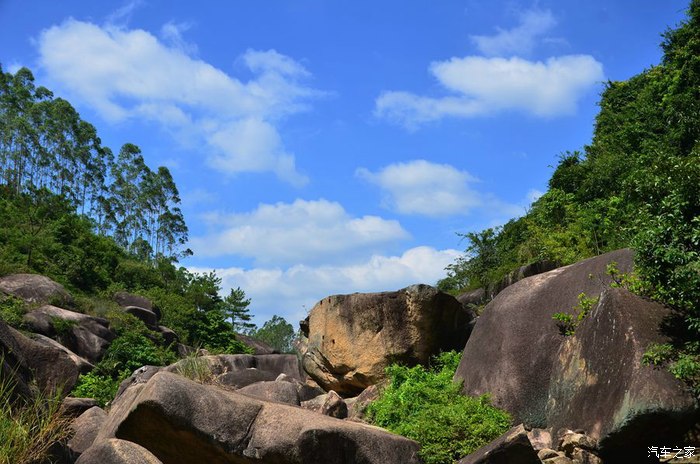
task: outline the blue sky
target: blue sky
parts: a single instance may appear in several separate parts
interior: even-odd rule
[[[393,290],[418,282],[434,284],[464,246],[455,234],[495,226],[524,213],[532,200],[543,191],[560,152],[581,149],[591,138],[598,96],[606,80],[623,80],[660,61],[660,33],[682,20],[688,2],[675,0],[575,1],[367,1],[171,2],[152,0],[125,2],[0,0],[0,62],[6,71],[29,66],[39,82],[70,101],[115,152],[127,141],[139,145],[149,166],[168,165],[179,188],[195,256],[181,263],[194,271],[217,270],[226,291],[240,285],[252,299],[251,311],[259,325],[276,313],[295,323],[319,300],[329,294]]]

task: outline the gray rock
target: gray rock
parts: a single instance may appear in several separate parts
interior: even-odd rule
[[[63,414],[70,417],[78,417],[86,411],[98,405],[97,401],[92,398],[85,398],[67,397],[62,400],[61,409]]]
[[[348,418],[351,420],[364,421],[365,416],[365,412],[370,403],[379,398],[380,388],[376,385],[372,385],[363,391],[359,396],[355,398],[351,405],[349,403]]]
[[[75,464],[164,464],[143,447],[131,442],[117,439],[109,439],[95,444],[80,456]]]
[[[244,368],[246,369],[232,371],[222,374],[217,377],[217,381],[223,385],[229,386],[235,388],[242,388],[263,381],[272,381],[276,379],[276,375],[272,372],[260,370],[256,368]]]
[[[62,285],[44,276],[33,274],[12,274],[0,278],[0,292],[18,297],[29,303],[36,304],[72,304],[72,298]]]
[[[334,391],[330,391],[327,396],[320,410],[320,414],[340,419],[345,419],[348,415],[348,409],[347,405],[343,399]]]
[[[73,456],[79,456],[92,446],[95,439],[101,427],[107,418],[107,414],[100,408],[95,406],[85,412],[72,422],[71,428],[74,434],[68,442],[68,448]]]
[[[213,386],[201,385],[167,372],[160,372],[146,383],[132,386],[115,402],[108,418],[97,437],[96,444],[113,437],[131,441],[144,447],[165,464],[198,464],[203,462],[240,463],[254,462],[284,464],[320,463],[335,464],[419,464],[417,443],[374,427],[339,420],[315,414],[296,407],[257,400],[237,393],[224,391]]]
[[[494,405],[511,413],[515,421],[523,422],[530,427],[547,428],[546,409],[553,368],[558,362],[557,351],[565,340],[552,317],[555,312],[571,312],[578,303],[578,295],[583,292],[590,297],[598,297],[611,281],[606,272],[606,266],[611,262],[616,261],[621,272],[630,272],[633,256],[631,250],[620,250],[521,280],[503,290],[483,310],[464,349],[461,361],[455,375],[455,381],[463,381],[463,392],[474,397],[490,392]]]
[[[262,400],[298,406],[300,406],[299,396],[296,386],[290,382],[262,381],[241,388],[237,391],[239,393],[254,397]]]
[[[537,453],[533,448],[528,438],[526,428],[521,424],[512,428],[492,442],[460,460],[458,464],[540,464],[540,460]]]
[[[123,311],[136,317],[145,323],[149,327],[156,328],[158,323],[158,319],[156,315],[153,311],[141,307],[135,306],[127,306],[123,308]]]

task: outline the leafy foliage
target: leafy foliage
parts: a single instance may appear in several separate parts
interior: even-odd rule
[[[598,301],[598,297],[589,297],[584,293],[580,293],[578,296],[578,304],[572,309],[572,313],[562,312],[556,313],[552,316],[554,320],[558,321],[558,325],[561,333],[568,336],[573,335],[578,326],[588,314],[593,307]]]
[[[271,319],[265,322],[261,328],[254,330],[248,332],[250,336],[267,344],[281,353],[289,353],[293,352],[293,343],[295,336],[295,332],[293,326],[280,316],[274,314]]]
[[[634,247],[636,275],[625,283],[628,288],[675,308],[685,315],[686,332],[682,338],[692,341],[700,338],[700,0],[691,0],[686,21],[664,34],[662,62],[625,81],[607,83],[600,100],[593,139],[583,151],[567,152],[561,156],[549,182],[549,190],[533,204],[525,216],[508,222],[501,228],[463,235],[470,241],[464,255],[447,268],[447,277],[438,283],[441,288],[455,293],[496,282],[506,273],[522,265],[545,259],[565,264],[623,247]],[[700,351],[682,341],[674,343],[677,376],[695,380],[694,365]],[[560,313],[558,321],[569,327],[576,321]]]
[[[511,420],[508,414],[491,406],[488,396],[474,398],[461,395],[461,385],[452,380],[462,354],[453,351],[442,354],[435,358],[431,370],[421,366],[409,367],[394,364],[386,369],[391,382],[382,393],[379,399],[369,405],[367,412],[370,420],[375,424],[417,441],[421,445],[420,456],[428,464],[447,464],[455,461],[484,445],[507,430]]]

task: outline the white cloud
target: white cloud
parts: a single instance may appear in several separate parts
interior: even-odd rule
[[[386,220],[376,216],[351,217],[339,203],[324,200],[308,201],[299,199],[291,203],[262,204],[254,211],[248,213],[230,214],[212,213],[203,218],[217,232],[191,239],[190,246],[198,257],[234,255],[252,258],[259,264],[288,265],[295,263],[314,264],[322,262],[340,262],[361,258],[400,240],[410,238],[408,234],[396,220]]]
[[[189,30],[193,25],[189,23],[175,23],[171,21],[165,24],[161,28],[161,37],[173,47],[191,55],[197,53],[198,47],[194,44],[186,41],[183,36],[183,33]]]
[[[188,25],[167,23],[161,32],[167,43],[162,42],[148,31],[106,25],[102,27],[91,23],[69,19],[63,23],[44,30],[37,41],[41,67],[52,81],[70,93],[72,97],[89,105],[111,122],[134,118],[156,121],[172,132],[187,132],[205,144],[210,165],[229,174],[250,170],[255,172],[272,171],[283,179],[298,185],[305,183],[305,177],[297,172],[293,156],[284,147],[275,123],[284,117],[308,109],[308,101],[323,94],[304,85],[300,81],[309,76],[308,70],[292,59],[273,50],[263,51],[247,50],[240,59],[255,76],[244,82],[202,60],[190,56],[194,46],[184,41],[183,34]],[[243,143],[244,147],[237,146],[234,140],[225,141],[227,130],[247,135]],[[254,126],[268,133],[276,143],[271,143],[256,136]],[[252,157],[261,157],[255,165],[249,162]]]
[[[256,317],[256,323],[261,324],[275,314],[281,315],[296,327],[297,321],[304,318],[306,314],[320,299],[333,294],[395,290],[417,283],[434,284],[445,275],[444,268],[455,260],[462,252],[453,249],[439,250],[424,246],[409,249],[398,256],[374,255],[362,263],[342,266],[332,265],[313,266],[299,265],[284,269],[280,268],[262,268],[246,269],[238,268],[216,269],[217,276],[222,277],[224,294],[234,287],[240,286],[252,300],[251,311]],[[189,268],[195,272],[209,272],[212,268]]]
[[[550,58],[545,61],[530,61],[520,58],[488,58],[477,56],[470,56],[431,63],[430,71],[442,86],[454,95],[438,98],[426,97],[406,92],[385,92],[376,99],[375,114],[411,129],[421,124],[447,117],[475,117],[509,111],[519,111],[542,117],[551,117],[575,113],[579,99],[604,77],[602,64],[589,55],[569,55]]]
[[[537,39],[542,36],[554,27],[557,23],[551,11],[547,10],[538,10],[534,9],[521,13],[519,25],[509,30],[498,28],[498,33],[492,36],[480,35],[474,35],[470,37],[482,54],[489,56],[518,55],[527,55],[532,53]]]
[[[429,216],[444,216],[458,214],[467,214],[474,208],[480,205],[481,199],[479,193],[470,188],[469,184],[478,181],[467,172],[458,170],[450,165],[433,163],[423,160],[415,160],[410,162],[390,164],[377,172],[371,172],[364,168],[357,169],[357,175],[379,186],[385,193],[384,205],[400,213],[407,214],[417,214]]]

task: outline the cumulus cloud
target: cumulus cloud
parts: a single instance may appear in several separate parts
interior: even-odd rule
[[[550,10],[528,10],[520,14],[519,25],[511,29],[506,30],[499,28],[497,34],[493,35],[474,35],[470,37],[477,47],[480,52],[488,56],[521,55],[528,55],[532,52],[538,39],[551,30],[557,23],[557,22]]]
[[[467,214],[481,203],[480,195],[469,186],[478,180],[465,171],[461,171],[448,164],[438,164],[429,162],[425,160],[416,160],[407,162],[391,164],[376,172],[372,172],[364,168],[357,169],[356,175],[380,187],[385,192],[384,206],[403,214],[416,214],[430,216],[444,216],[458,214]]]
[[[447,117],[474,117],[514,110],[542,117],[550,117],[571,114],[576,111],[578,100],[604,77],[602,64],[589,55],[568,55],[550,58],[545,61],[530,61],[516,57],[507,58],[470,56],[431,63],[430,71],[442,86],[454,95],[438,98],[426,97],[407,92],[393,91],[385,92],[376,99],[375,115],[413,129],[421,124]]]
[[[287,268],[257,268],[249,269],[237,268],[215,269],[218,276],[222,277],[224,291],[240,286],[252,300],[251,313],[256,314],[256,323],[261,324],[275,314],[281,315],[294,324],[306,316],[306,311],[310,310],[316,302],[328,295],[345,293],[396,290],[415,283],[433,284],[444,276],[444,268],[455,260],[462,252],[453,249],[439,250],[423,246],[409,249],[400,255],[393,256],[375,255],[358,264],[346,265],[322,265],[318,266],[298,265]],[[189,268],[195,272],[209,272],[212,268]]]
[[[210,165],[226,173],[272,171],[283,179],[298,185],[303,184],[307,179],[297,171],[293,155],[284,148],[276,123],[286,116],[308,109],[310,100],[323,94],[301,82],[310,75],[305,68],[291,58],[272,50],[263,51],[247,50],[239,59],[255,76],[247,81],[240,80],[202,60],[189,56],[195,49],[182,38],[188,25],[168,23],[162,29],[163,42],[147,31],[109,25],[103,26],[70,19],[63,23],[44,30],[37,40],[41,66],[51,80],[78,100],[85,102],[111,122],[134,118],[155,121],[175,132],[188,131],[195,138],[204,142]],[[245,135],[241,145],[229,137],[241,134]],[[275,143],[262,139],[258,134],[262,131],[269,135]],[[253,157],[261,159],[255,163],[250,162]]]
[[[252,212],[233,214],[210,213],[203,219],[216,231],[208,235],[194,238],[190,241],[190,246],[198,257],[233,255],[249,257],[259,264],[290,265],[294,263],[311,264],[346,261],[351,257],[368,255],[391,244],[410,237],[398,221],[385,219],[375,216],[352,217],[339,203],[323,200],[308,201],[298,199],[292,203],[262,204]]]

